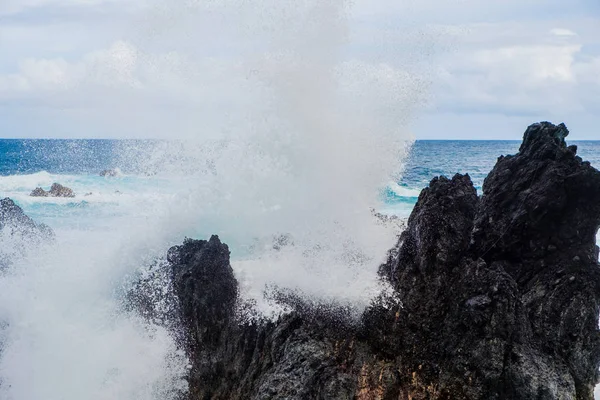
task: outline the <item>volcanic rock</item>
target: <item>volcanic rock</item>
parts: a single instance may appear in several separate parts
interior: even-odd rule
[[[576,147],[566,145],[567,127],[544,122],[528,127],[518,155],[501,157],[485,181],[479,197],[468,175],[434,178],[422,192],[399,241],[379,273],[393,288],[392,296],[382,294],[362,315],[361,324],[335,317],[335,307],[326,312],[296,298],[294,310],[275,321],[244,318],[227,246],[214,236],[208,241],[189,241],[168,251],[173,281],[187,337],[186,347],[191,363],[189,399],[399,399],[403,400],[520,399],[592,399],[600,364],[600,332],[597,325],[600,308],[600,268],[595,236],[600,225],[600,173],[576,155]]]

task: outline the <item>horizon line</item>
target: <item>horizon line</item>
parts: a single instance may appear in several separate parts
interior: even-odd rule
[[[14,137],[12,138],[0,138],[0,141],[5,141],[46,140],[67,141],[69,140],[84,141],[146,141],[150,140],[155,141],[184,141],[188,139],[174,138],[169,139],[165,138],[20,138]],[[493,138],[487,139],[466,139],[462,138],[458,139],[450,138],[431,138],[427,139],[422,139],[406,140],[406,142],[440,142],[444,141],[449,142],[520,142],[524,139],[497,139]],[[575,141],[580,142],[600,142],[600,139],[581,139],[575,138],[573,139],[566,139],[567,142],[571,142]],[[208,139],[210,141],[221,140],[219,139]]]

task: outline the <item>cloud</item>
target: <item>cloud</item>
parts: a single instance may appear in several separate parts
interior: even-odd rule
[[[506,27],[501,25],[471,26],[469,32],[488,46],[483,47],[477,42],[446,58],[439,70],[439,83],[436,88],[435,111],[465,114],[481,113],[505,115],[527,115],[532,118],[560,113],[570,115],[580,113],[595,113],[600,107],[600,87],[597,72],[598,54],[580,42],[575,35],[567,36],[563,30],[559,36],[551,31],[551,36],[537,35],[530,37],[510,33],[505,35]],[[504,40],[485,40],[490,35],[497,38],[504,36]],[[541,23],[536,29],[541,32],[544,27]]]
[[[236,0],[167,2],[160,0],[10,0],[0,3],[0,36],[11,38],[0,43],[0,107],[5,109],[0,127],[27,126],[31,135],[40,135],[45,120],[37,117],[38,129],[19,115],[43,115],[63,127],[60,131],[80,136],[81,129],[72,129],[75,114],[80,127],[94,125],[95,134],[140,136],[169,131],[197,132],[200,124],[208,130],[222,129],[226,125],[242,125],[250,114],[262,115],[273,91],[268,82],[276,76],[281,87],[299,72],[281,62],[271,71],[268,60],[291,56],[293,62],[306,59],[330,65],[341,92],[351,96],[353,113],[406,125],[416,110],[428,104],[424,118],[452,112],[479,121],[482,115],[526,116],[532,119],[568,112],[590,122],[587,114],[599,114],[600,41],[597,34],[598,19],[590,16],[590,2],[578,0],[568,6],[556,0],[509,1],[458,0],[450,2],[435,0],[394,2],[390,0],[356,0],[351,8],[345,0],[326,3],[335,7],[316,12],[313,6],[325,7],[325,3],[264,0],[244,3]],[[392,110],[398,110],[399,118],[392,118]],[[543,18],[537,11],[544,6]]]
[[[137,61],[136,48],[125,42],[117,42],[108,49],[89,53],[77,62],[69,62],[62,58],[52,59],[44,59],[28,58],[21,61],[18,72],[0,77],[0,94],[5,100],[9,100],[12,96],[19,97],[23,95],[30,95],[34,97],[43,97],[48,94],[63,93],[74,90],[83,85],[99,85],[121,87],[140,85],[133,76]]]
[[[19,14],[35,12],[40,8],[46,11],[91,8],[97,8],[103,6],[114,4],[119,4],[122,8],[126,9],[132,5],[148,4],[147,0],[103,0],[3,0],[0,4],[0,16],[15,16]]]
[[[146,53],[127,41],[117,41],[105,49],[93,51],[76,60],[27,58],[21,62],[16,72],[0,76],[0,107],[17,106],[34,114],[44,110],[46,118],[50,112],[54,121],[62,119],[65,126],[76,123],[74,134],[82,136],[81,126],[95,126],[84,133],[90,136],[112,132],[109,136],[150,137],[204,135],[208,137],[228,130],[237,134],[252,126],[262,124],[260,120],[278,115],[276,103],[287,102],[296,109],[307,107],[307,113],[316,111],[314,104],[328,94],[334,95],[323,107],[333,114],[348,113],[348,118],[372,122],[371,129],[396,129],[406,124],[416,105],[424,102],[427,82],[418,76],[385,63],[373,63],[352,59],[328,65],[309,59],[311,55],[275,52],[265,52],[252,58],[212,57],[194,57],[176,52]],[[46,125],[40,119],[40,127]]]
[[[552,34],[558,36],[566,36],[566,37],[570,36],[574,36],[578,35],[574,32],[568,29],[560,28],[554,28],[549,32]]]

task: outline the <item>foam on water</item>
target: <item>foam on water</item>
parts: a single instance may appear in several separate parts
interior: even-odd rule
[[[41,171],[33,174],[17,175],[0,176],[0,190],[4,193],[10,194],[15,192],[31,190],[31,188],[45,186],[49,186],[56,181],[57,176],[49,173],[45,171]],[[73,177],[64,176],[63,178],[68,179]]]

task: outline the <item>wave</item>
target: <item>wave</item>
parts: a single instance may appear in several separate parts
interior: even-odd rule
[[[38,187],[44,187],[52,185],[52,183],[59,181],[69,181],[72,179],[72,175],[58,175],[52,174],[46,171],[41,171],[36,173],[30,174],[0,176],[0,193],[5,192],[16,192],[26,190],[30,191]]]
[[[406,198],[418,198],[418,197],[422,189],[410,188],[406,187],[399,184],[395,182],[389,182],[387,186],[388,189],[393,192],[396,196]]]
[[[23,260],[2,275],[0,282],[0,338],[3,344],[0,368],[3,384],[0,388],[1,399],[86,399],[95,400],[120,399],[177,399],[185,389],[186,359],[166,329],[147,322],[139,316],[124,310],[122,292],[126,290],[140,266],[144,265],[143,253],[151,258],[160,255],[164,243],[146,242],[142,233],[146,227],[139,223],[129,231],[111,229],[110,234],[97,231],[70,231],[71,235],[59,235],[56,243]],[[132,240],[128,235],[138,231],[137,240]],[[128,229],[136,222],[129,219]],[[31,376],[35,376],[35,384],[31,384]]]

